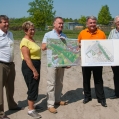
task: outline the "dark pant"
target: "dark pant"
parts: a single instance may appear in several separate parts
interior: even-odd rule
[[[114,82],[115,92],[116,97],[117,96],[119,96],[119,66],[113,66],[115,67],[111,67],[113,72],[114,77],[113,75]]]
[[[17,105],[13,98],[14,92],[14,88],[15,74],[15,67],[14,63],[7,64],[5,63],[1,63],[0,61],[0,117],[3,117],[5,115],[4,110],[4,101],[3,97],[4,99],[3,90],[4,85],[6,89],[6,94],[8,103],[8,107],[9,109],[16,108],[17,106]]]
[[[38,96],[38,89],[40,78],[40,67],[41,63],[40,60],[32,60],[32,62],[34,66],[39,74],[39,78],[37,80],[33,78],[34,76],[32,71],[27,65],[25,61],[23,59],[22,64],[22,72],[27,86],[28,90],[27,95],[28,93],[28,95],[27,99],[32,101],[36,101]]]
[[[90,85],[91,71],[93,72],[94,82],[95,86],[95,90],[96,96],[99,101],[101,100],[105,100],[105,96],[103,86],[102,71],[103,67],[97,66],[99,67],[82,67],[83,79],[83,86],[84,90],[85,98],[91,98],[91,90]]]

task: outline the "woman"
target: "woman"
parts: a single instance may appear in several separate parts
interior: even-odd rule
[[[39,118],[42,116],[40,115],[36,112],[34,108],[35,108],[34,105],[34,101],[36,101],[38,96],[38,89],[40,78],[40,70],[41,60],[40,62],[41,56],[41,51],[40,47],[36,44],[33,38],[34,34],[35,34],[35,30],[34,25],[32,22],[28,21],[24,23],[23,23],[22,27],[25,33],[25,35],[20,44],[21,55],[22,61],[22,73],[24,77],[26,85],[27,85],[28,90],[27,95],[28,93],[28,115],[29,115],[35,118]]]
[[[114,83],[115,91],[115,95],[111,96],[110,99],[114,99],[119,98],[119,66],[112,66],[112,70],[114,75]],[[108,39],[118,39],[119,41],[119,16],[116,16],[114,20],[114,22],[116,26],[116,28],[112,30],[111,31],[108,37]]]

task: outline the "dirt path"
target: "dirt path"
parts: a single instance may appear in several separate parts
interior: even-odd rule
[[[68,100],[69,102],[69,104],[65,106],[61,106],[57,107],[58,113],[56,114],[51,114],[48,110],[47,112],[46,101],[46,77],[47,73],[46,66],[46,52],[43,52],[42,55],[41,75],[41,79],[39,89],[39,96],[37,102],[35,103],[44,108],[44,109],[39,111],[39,112],[42,116],[43,119],[119,119],[119,99],[111,100],[110,101],[109,96],[113,94],[113,90],[114,88],[113,83],[113,79],[112,72],[110,67],[104,67],[103,72],[104,85],[104,89],[107,101],[107,103],[108,107],[106,108],[101,106],[97,101],[95,94],[93,79],[91,79],[91,84],[92,96],[93,100],[86,104],[84,104],[82,103],[83,97],[83,85],[82,78],[81,67],[79,66],[75,66],[69,69],[66,69],[65,72],[64,82],[62,94],[62,99],[64,100]],[[27,89],[21,72],[21,61],[19,47],[19,41],[15,41],[15,56],[16,72],[15,91],[14,99],[17,101],[19,106],[21,106],[25,107],[25,110],[19,111],[18,112],[12,111],[8,111],[7,103],[6,98],[6,93],[5,96],[5,110],[7,115],[12,119],[32,119],[31,117],[27,115],[27,102],[26,97],[27,97],[26,93]]]

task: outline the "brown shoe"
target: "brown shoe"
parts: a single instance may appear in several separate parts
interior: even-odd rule
[[[50,112],[55,114],[56,112],[57,114],[57,110],[53,107],[49,107],[48,109]]]
[[[69,103],[65,101],[61,101],[59,102],[55,102],[55,105],[62,105],[63,106],[68,104]]]

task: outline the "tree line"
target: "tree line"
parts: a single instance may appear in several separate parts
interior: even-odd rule
[[[41,30],[45,30],[46,28],[46,26],[52,26],[52,22],[54,18],[56,15],[56,11],[52,9],[54,9],[53,4],[53,0],[34,0],[34,1],[29,3],[30,8],[29,8],[27,12],[29,13],[29,17],[17,18],[10,18],[10,25],[11,23],[10,28],[12,30],[21,30],[22,28],[22,23],[29,20],[33,22],[34,23],[36,28]],[[98,14],[98,24],[104,25],[108,25],[111,23],[109,22],[113,20],[113,19],[110,13],[108,5],[103,5]],[[65,18],[64,17],[64,22],[76,22],[82,24],[84,27],[86,22],[86,17],[88,16],[81,15],[79,19]]]

